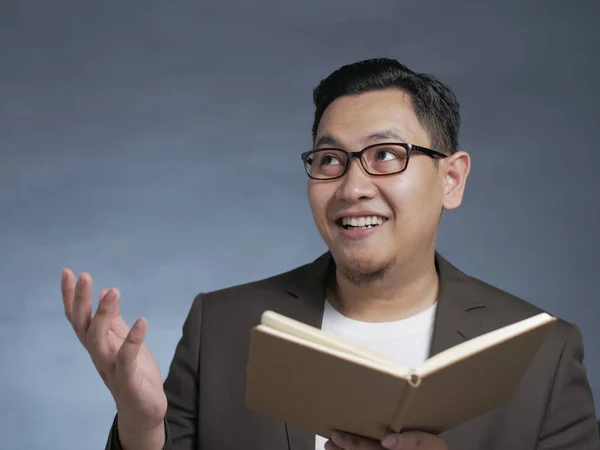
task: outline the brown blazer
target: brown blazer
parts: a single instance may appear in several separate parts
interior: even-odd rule
[[[167,450],[314,450],[315,436],[287,424],[250,411],[245,406],[245,377],[251,327],[258,323],[264,310],[270,309],[317,327],[321,325],[327,276],[333,267],[331,255],[326,253],[313,262],[275,277],[196,296],[183,328],[183,335],[178,345],[164,385],[169,404],[166,420]],[[600,448],[594,402],[583,363],[582,335],[575,325],[560,320],[554,332],[540,350],[511,401],[502,408],[483,415],[443,434],[450,450],[524,450],[545,449],[595,450]],[[481,334],[541,312],[537,307],[462,273],[436,253],[436,260],[441,282],[431,355]],[[115,417],[105,449],[120,450]]]

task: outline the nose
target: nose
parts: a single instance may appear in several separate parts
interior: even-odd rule
[[[349,162],[348,161],[349,166],[346,173],[341,179],[341,183],[337,191],[338,200],[345,201],[351,203],[372,198],[376,195],[376,189],[371,178],[364,170],[358,158],[351,158]]]

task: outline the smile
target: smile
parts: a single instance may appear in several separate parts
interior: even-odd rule
[[[340,226],[347,230],[362,229],[367,229],[376,227],[388,220],[382,216],[375,216],[358,216],[360,217],[345,216],[337,220],[336,223]]]

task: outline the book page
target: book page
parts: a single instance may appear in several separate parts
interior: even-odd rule
[[[497,344],[501,343],[540,327],[556,322],[556,318],[546,313],[541,313],[537,315],[484,334],[475,338],[464,342],[444,351],[430,358],[421,365],[416,371],[418,375],[423,376],[447,366],[459,360],[467,358]]]
[[[309,341],[337,351],[355,356],[361,359],[367,360],[386,367],[400,374],[405,375],[409,373],[409,368],[402,366],[391,359],[369,349],[346,341],[326,333],[321,330],[287,317],[271,311],[267,311],[263,313],[261,323],[265,326],[274,329],[283,333],[291,335],[304,341]]]
[[[260,324],[252,330],[246,378],[246,406],[250,409],[324,437],[329,438],[334,430],[341,430],[379,440],[388,433],[390,420],[398,410],[398,405],[413,389],[403,376],[377,363],[309,341],[305,340]]]

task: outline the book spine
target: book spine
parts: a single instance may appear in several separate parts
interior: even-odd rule
[[[401,432],[406,414],[421,383],[421,377],[413,372],[410,371],[408,381],[400,394],[395,411],[391,419],[389,427],[392,432],[397,433]]]

